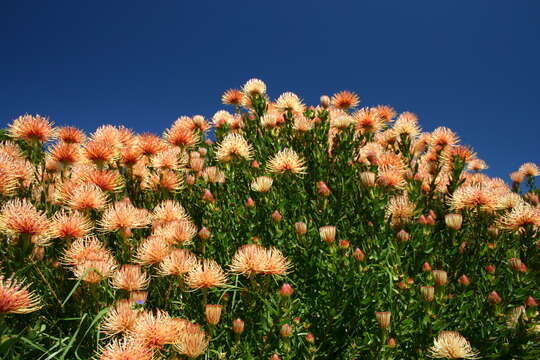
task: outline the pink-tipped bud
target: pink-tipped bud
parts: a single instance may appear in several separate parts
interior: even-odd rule
[[[319,181],[317,184],[318,194],[324,197],[325,197],[329,196],[331,192],[330,190],[324,181]]]
[[[309,332],[307,333],[305,338],[307,342],[313,344],[315,342],[315,338],[313,334],[314,333]]]
[[[403,281],[399,281],[398,286],[401,290],[404,290],[408,288],[407,284]]]
[[[538,305],[537,301],[531,296],[528,296],[525,302],[525,306],[528,307],[537,307]]]
[[[331,243],[335,241],[336,233],[336,228],[335,226],[327,225],[328,226],[324,226],[320,227],[319,231],[321,239],[327,243]]]
[[[458,230],[461,228],[463,219],[461,214],[453,213],[454,214],[449,214],[445,215],[445,222],[448,228],[449,228],[453,230]]]
[[[466,242],[462,242],[459,247],[458,250],[459,253],[462,254],[464,253],[468,245],[468,243]]]
[[[467,275],[463,274],[458,280],[459,283],[464,286],[468,286],[470,285],[470,281]]]
[[[212,145],[214,142],[210,139],[206,139],[205,142],[205,144],[210,145]]]
[[[431,226],[435,225],[435,220],[431,215],[427,215],[429,216],[426,219],[426,223]]]
[[[320,98],[320,103],[322,107],[326,109],[327,108],[330,106],[330,100],[329,96],[325,95],[322,95]]]
[[[295,317],[294,316],[293,321],[295,324],[299,324],[301,322],[301,318],[299,317]]]
[[[438,218],[437,217],[436,213],[431,209],[428,211],[428,215],[434,219]]]
[[[208,323],[212,325],[216,325],[219,323],[221,315],[222,309],[222,305],[218,305],[208,304],[205,307],[205,316]]]
[[[376,184],[376,174],[372,172],[362,172],[360,175],[360,180],[363,185],[367,187],[374,187]]]
[[[121,239],[127,240],[132,236],[132,232],[130,228],[128,227],[124,227],[119,230],[120,236],[123,238]]]
[[[388,339],[387,344],[390,348],[395,348],[397,344],[397,343],[395,339],[395,338],[392,337]]]
[[[243,333],[244,329],[244,321],[239,318],[238,318],[234,320],[232,324],[232,329],[235,334],[239,335]]]
[[[257,160],[253,160],[251,163],[251,167],[254,168],[258,169],[260,166],[259,162]]]
[[[201,147],[199,147],[198,150],[199,154],[203,157],[206,156],[207,152],[208,152],[207,148]]]
[[[432,271],[432,267],[431,266],[428,262],[424,262],[422,268],[422,269],[424,272],[428,272]]]
[[[294,293],[294,289],[293,288],[290,284],[286,283],[284,283],[281,287],[279,291],[280,296],[285,297],[290,297]]]
[[[208,202],[214,202],[215,200],[215,199],[211,191],[207,189],[205,189],[203,193],[202,200]]]
[[[280,330],[280,334],[282,338],[287,338],[291,336],[293,331],[291,326],[288,324],[283,324]]]
[[[281,360],[280,356],[279,355],[274,353],[274,354],[271,355],[270,360]]]
[[[340,248],[346,249],[348,248],[350,244],[348,240],[344,239],[342,240],[340,240],[339,243]]]
[[[519,271],[525,273],[526,273],[528,268],[527,267],[525,263],[521,263]]]
[[[282,220],[282,216],[278,210],[275,210],[272,214],[271,216],[273,221],[276,222],[280,222]]]
[[[492,291],[488,296],[488,301],[492,304],[499,304],[502,300],[498,293],[496,291]]]
[[[353,253],[353,256],[357,261],[362,262],[365,260],[365,255],[363,251],[361,250],[362,249],[356,248]]]
[[[191,174],[186,176],[186,181],[188,185],[194,185],[196,181],[196,178],[192,175]]]
[[[322,121],[319,117],[315,117],[313,120],[313,123],[316,125],[318,125],[322,123]]]
[[[203,226],[199,231],[198,234],[199,238],[203,239],[201,240],[206,240],[210,238],[211,234],[211,233],[207,228]]]
[[[493,274],[494,274],[496,269],[494,265],[490,264],[485,267],[485,268],[488,273]]]
[[[424,215],[420,215],[420,217],[418,219],[418,223],[425,225],[429,224],[428,223],[427,219]]]
[[[410,236],[408,232],[403,229],[401,229],[397,234],[396,236],[398,240],[398,241],[403,243],[408,241],[410,238]]]
[[[305,235],[307,232],[307,224],[303,222],[296,222],[295,225],[295,231],[297,235]]]
[[[520,271],[522,266],[522,262],[520,259],[516,258],[510,258],[508,261],[509,265],[513,268],[514,271]]]
[[[246,201],[246,205],[248,208],[252,208],[255,207],[255,202],[250,196]]]

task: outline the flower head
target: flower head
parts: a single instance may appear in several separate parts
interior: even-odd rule
[[[337,93],[332,96],[331,103],[335,108],[346,110],[357,107],[360,102],[359,96],[352,92],[348,91],[342,91]]]
[[[247,244],[238,249],[232,260],[231,271],[249,276],[253,274],[265,274],[282,275],[287,273],[291,265],[278,249],[274,248],[267,249],[257,244]]]
[[[111,280],[111,284],[114,288],[119,289],[130,291],[138,291],[146,289],[148,285],[150,280],[145,272],[144,272],[139,265],[122,265],[112,276]]]
[[[0,277],[0,314],[10,313],[21,314],[33,312],[41,308],[40,300],[38,296],[28,290],[28,285],[25,286],[21,283],[11,278],[6,280],[1,274]]]
[[[103,348],[100,349],[100,353],[97,359],[100,360],[153,360],[153,351],[144,344],[129,338],[124,338],[122,339],[114,339]]]
[[[48,119],[39,115],[34,116],[27,114],[20,116],[11,123],[8,127],[9,134],[14,138],[23,140],[27,142],[38,142],[42,143],[47,141],[54,136],[54,131],[52,123],[50,123]]]
[[[127,333],[133,329],[136,321],[141,312],[140,310],[133,309],[132,303],[129,299],[118,300],[115,306],[110,308],[101,325],[101,331],[102,331],[109,336],[113,336],[118,334]]]
[[[283,112],[290,111],[293,113],[303,113],[305,109],[305,106],[297,95],[291,92],[286,92],[279,96],[279,97],[276,101],[276,107],[279,111]]]
[[[174,344],[175,349],[180,353],[185,355],[189,358],[196,358],[203,354],[206,350],[209,344],[209,340],[206,335],[203,329],[198,324],[186,323],[183,329],[182,334],[179,338]]]
[[[305,162],[294,150],[287,148],[280,151],[271,158],[267,166],[268,171],[273,173],[280,174],[288,173],[297,174],[302,174],[306,172]]]
[[[430,356],[434,358],[459,359],[474,359],[478,358],[478,352],[473,350],[469,342],[460,334],[454,331],[441,331],[436,339],[434,339],[434,344],[429,350]]]
[[[84,237],[92,230],[93,226],[91,221],[83,214],[77,211],[72,212],[60,211],[54,215],[51,221],[51,237],[65,239],[75,239]]]
[[[246,141],[244,137],[237,133],[229,133],[218,146],[216,154],[216,159],[221,162],[228,162],[234,159],[240,159],[251,160],[252,156],[253,149],[251,145]]]
[[[188,286],[194,289],[217,287],[220,287],[226,285],[227,281],[224,271],[221,267],[217,262],[213,260],[205,259],[197,264],[187,273],[186,282]]]
[[[265,83],[261,80],[253,78],[249,80],[243,85],[242,89],[243,93],[249,96],[256,95],[264,95],[266,92],[266,87]]]
[[[186,249],[173,249],[170,254],[163,258],[159,265],[159,273],[162,275],[174,275],[179,276],[183,275],[187,273],[197,265],[197,260],[195,255],[190,251]]]
[[[20,199],[16,198],[7,202],[2,207],[0,213],[0,231],[11,237],[15,238],[21,235],[26,235],[31,237],[32,242],[40,244],[45,244],[50,237],[50,222],[44,214],[36,209],[34,205],[26,199]]]

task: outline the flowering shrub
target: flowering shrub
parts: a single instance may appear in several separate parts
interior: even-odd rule
[[[540,169],[530,162],[511,174],[511,185],[480,173],[487,166],[448,128],[440,127],[430,133],[423,133],[413,112],[396,113],[390,106],[359,107],[358,95],[345,91],[323,98],[317,107],[307,107],[297,95],[287,91],[272,102],[262,81],[252,78],[239,90],[228,90],[221,98],[231,111],[219,110],[209,122],[201,115],[179,117],[161,137],[149,133],[137,135],[127,128],[104,125],[89,135],[74,127],[55,128],[46,117],[25,115],[14,120],[3,134],[0,146],[0,267],[0,348],[3,358],[134,360],[199,358],[216,359],[410,359],[447,358],[540,359],[540,318],[536,301],[540,296],[540,202],[534,180]]]

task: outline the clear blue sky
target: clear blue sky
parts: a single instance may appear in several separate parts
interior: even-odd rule
[[[202,114],[208,117],[221,108],[220,96],[227,88],[239,86],[252,76],[264,79],[273,98],[288,90],[298,93],[310,104],[316,104],[320,95],[346,89],[358,92],[364,105],[390,104],[400,111],[416,112],[425,131],[443,125],[453,128],[490,166],[487,174],[505,177],[525,160],[540,163],[538,138],[540,133],[540,1],[470,1],[217,1],[2,1],[0,12],[0,120],[2,127],[24,112],[45,114],[60,125],[73,124],[89,131],[104,123],[123,124],[137,131],[161,132],[180,115]]]

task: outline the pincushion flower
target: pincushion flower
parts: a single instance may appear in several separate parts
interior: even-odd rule
[[[111,282],[112,287],[119,289],[130,291],[136,291],[145,290],[148,285],[150,280],[146,273],[142,269],[139,265],[131,265],[123,265],[112,275]]]
[[[151,217],[153,226],[156,227],[170,222],[188,220],[189,218],[186,211],[181,204],[176,201],[172,200],[165,200],[156,206],[154,209]]]
[[[189,287],[195,289],[218,287],[226,286],[227,282],[227,279],[220,265],[214,260],[204,259],[197,264],[187,273],[186,282]]]
[[[133,330],[136,321],[138,317],[142,312],[139,310],[133,309],[133,303],[127,299],[121,299],[114,306],[110,308],[106,316],[101,324],[101,331],[110,337],[118,334],[125,334]]]
[[[411,139],[417,136],[421,131],[421,130],[418,124],[416,115],[410,112],[403,112],[398,118],[394,124],[393,129],[398,136],[402,136],[403,135]]]
[[[33,312],[39,310],[42,306],[39,297],[35,294],[28,290],[28,285],[24,285],[20,282],[11,278],[6,280],[4,276],[0,275],[0,316],[7,313],[22,314]]]
[[[531,162],[530,162],[522,164],[518,170],[521,174],[522,174],[527,177],[535,177],[539,175],[540,174],[540,170],[537,165]]]
[[[241,104],[243,95],[241,91],[237,89],[230,89],[226,91],[225,92],[221,98],[222,103],[228,105],[240,106]]]
[[[138,317],[130,334],[134,340],[154,349],[158,349],[163,348],[164,345],[171,344],[179,340],[180,334],[179,330],[174,320],[164,311],[159,310],[154,313],[150,312],[145,312]]]
[[[209,340],[206,335],[203,329],[197,324],[187,323],[183,330],[181,335],[178,340],[174,344],[174,348],[181,354],[185,355],[189,358],[196,358],[204,354],[209,344]]]
[[[527,226],[529,226],[533,229],[538,229],[540,226],[540,208],[532,206],[524,201],[521,201],[518,205],[511,210],[500,218],[498,222],[501,227],[508,230],[520,232],[520,233],[524,232]]]
[[[454,331],[441,331],[436,339],[434,339],[434,344],[429,350],[429,356],[435,358],[458,359],[477,359],[479,354],[478,352],[473,350],[469,342],[460,334]]]
[[[485,186],[472,184],[473,185],[461,185],[453,194],[449,201],[450,207],[454,210],[461,210],[466,209],[473,210],[477,208],[485,212],[491,213],[497,208],[498,202],[498,197],[495,195],[493,190]]]
[[[21,236],[29,236],[33,243],[45,245],[50,237],[50,223],[48,219],[42,212],[38,211],[32,203],[26,199],[18,199],[10,200],[3,205],[0,212],[0,231],[13,238],[17,238]]]
[[[262,80],[253,78],[249,80],[243,85],[242,89],[243,93],[249,96],[258,95],[264,95],[266,92],[266,85]]]
[[[396,114],[395,110],[391,107],[386,105],[379,105],[374,108],[374,109],[377,113],[379,117],[380,120],[384,123],[388,123],[392,121]]]
[[[197,259],[195,255],[190,251],[186,249],[173,249],[168,255],[163,258],[159,265],[159,273],[164,276],[171,275],[181,276],[187,273],[194,268],[195,265],[197,265]]]
[[[346,110],[357,107],[360,102],[359,96],[352,92],[348,91],[341,91],[341,92],[334,94],[331,99],[331,103],[334,107],[339,109]]]
[[[200,136],[193,131],[182,126],[181,123],[175,123],[171,128],[165,131],[164,136],[165,139],[169,144],[183,148],[188,148],[193,146],[197,144],[200,140]]]
[[[142,154],[148,157],[152,157],[152,156],[157,154],[166,149],[168,146],[165,141],[154,134],[149,133],[145,133],[138,136],[138,141],[135,146],[136,146],[141,150]]]
[[[269,177],[265,176],[260,176],[253,180],[251,184],[251,189],[254,191],[258,192],[262,192],[264,193],[269,191],[272,186],[273,182],[273,179]]]
[[[62,142],[74,144],[82,144],[85,140],[86,137],[83,131],[75,127],[70,126],[66,126],[64,127],[60,127],[58,130],[58,137]]]
[[[46,118],[39,115],[34,116],[27,114],[20,116],[11,123],[8,127],[8,131],[11,137],[31,143],[36,142],[43,143],[54,137],[54,131],[53,124]]]
[[[93,226],[91,221],[83,214],[77,211],[72,212],[60,211],[54,215],[51,221],[51,237],[65,239],[75,239],[84,237],[92,230]]]
[[[154,358],[152,349],[145,346],[146,345],[129,338],[124,338],[122,339],[114,339],[103,348],[101,349],[97,359],[100,360],[151,360]]]
[[[74,188],[70,196],[64,197],[64,200],[71,209],[83,211],[88,210],[102,210],[106,206],[107,200],[105,193],[97,186],[94,184],[83,184]]]
[[[190,243],[197,232],[197,228],[191,221],[187,219],[172,221],[160,226],[154,230],[153,235],[155,235],[166,241],[169,245],[186,245]]]
[[[153,264],[158,263],[164,259],[171,251],[171,246],[166,240],[161,237],[157,236],[151,236],[141,242],[137,250],[135,257],[135,261],[140,264],[145,265]]]
[[[216,154],[216,159],[220,162],[228,162],[235,159],[251,160],[252,156],[253,149],[251,145],[246,141],[244,137],[237,133],[229,133],[218,146]]]
[[[129,232],[133,229],[146,227],[150,222],[150,217],[148,211],[145,209],[140,209],[136,208],[128,201],[120,201],[110,206],[103,214],[100,223],[99,222],[102,231],[107,232],[121,231],[122,232]]]
[[[275,105],[277,109],[281,112],[285,112],[290,111],[293,113],[303,113],[305,110],[305,106],[297,95],[291,92],[286,92],[281,94],[276,101]]]
[[[238,249],[233,258],[230,270],[233,272],[250,276],[254,274],[262,274],[283,275],[287,273],[291,266],[287,259],[282,254],[278,249],[274,248],[267,249],[257,244],[247,244]]]
[[[51,159],[64,165],[64,166],[76,164],[81,158],[81,149],[78,144],[72,143],[60,142],[49,149]]]
[[[281,174],[289,173],[296,174],[304,174],[308,168],[305,165],[305,161],[292,149],[287,148],[280,151],[271,158],[267,166],[267,170],[272,173]]]
[[[91,283],[96,283],[106,278],[110,277],[116,268],[116,262],[110,251],[94,236],[90,236],[82,239],[75,240],[64,252],[62,260],[65,265],[70,266],[76,278]]]
[[[448,147],[456,145],[459,141],[459,139],[453,131],[448,128],[444,127],[437,127],[431,134],[430,145],[435,151],[439,151]]]
[[[378,131],[382,126],[381,119],[377,111],[373,109],[368,107],[364,107],[353,114],[354,121],[356,130],[361,134],[374,133]]]
[[[116,159],[119,154],[112,144],[108,142],[91,140],[84,146],[83,151],[84,156],[85,155],[86,159],[94,163],[99,166],[109,163]]]
[[[415,204],[409,200],[408,196],[404,195],[400,195],[391,198],[388,203],[386,208],[385,217],[390,220],[390,224],[395,227],[400,226],[410,221],[414,213],[415,208]]]

